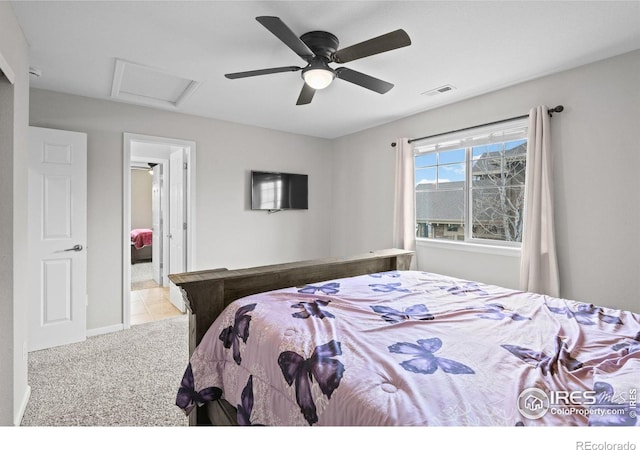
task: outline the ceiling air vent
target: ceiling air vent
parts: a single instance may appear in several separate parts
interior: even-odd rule
[[[429,96],[433,96],[442,94],[448,92],[450,92],[456,89],[454,85],[447,84],[437,88],[426,91],[421,94],[422,95]]]

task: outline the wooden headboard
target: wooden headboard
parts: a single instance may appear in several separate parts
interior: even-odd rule
[[[394,270],[408,270],[414,252],[396,249],[387,249],[344,258],[328,258],[234,270],[218,269],[190,272],[169,275],[169,279],[181,289],[189,314],[189,354],[191,355],[208,329],[225,307],[235,300],[252,294],[340,278]]]

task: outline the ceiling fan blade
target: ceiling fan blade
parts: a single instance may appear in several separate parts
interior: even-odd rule
[[[300,105],[309,104],[312,100],[315,93],[315,89],[311,88],[308,84],[304,83],[296,104],[296,105]]]
[[[304,60],[308,61],[315,57],[315,55],[303,41],[280,19],[278,17],[266,16],[260,16],[255,18],[260,23],[290,48]]]
[[[410,45],[411,41],[407,33],[402,28],[394,31],[362,42],[339,50],[333,54],[333,61],[340,64],[345,63],[373,55],[404,47]]]
[[[394,87],[394,85],[385,81],[373,77],[344,67],[335,69],[336,77],[360,86],[382,94],[387,92]]]
[[[301,67],[293,66],[284,66],[286,67],[281,67],[249,71],[226,74],[225,73],[225,77],[229,79],[233,79],[249,77],[269,74],[286,72],[290,72],[297,71],[302,69]]]

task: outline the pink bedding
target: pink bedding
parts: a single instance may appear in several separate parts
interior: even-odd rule
[[[191,357],[175,402],[186,413],[206,401],[223,398],[237,408],[237,422],[242,425],[335,425],[368,426],[398,425],[443,426],[638,425],[637,391],[640,386],[640,318],[639,314],[497,287],[420,271],[402,271],[360,276],[253,295],[233,302],[217,319]]]
[[[146,246],[152,246],[152,229],[133,229],[131,232],[131,241],[134,246],[138,250]]]

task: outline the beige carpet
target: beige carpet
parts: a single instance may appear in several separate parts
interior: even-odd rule
[[[188,424],[186,416],[175,404],[175,397],[188,362],[188,326],[187,315],[134,326],[128,330],[92,337],[83,342],[29,353],[28,381],[32,391],[21,426],[184,426]]]

